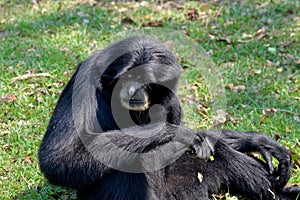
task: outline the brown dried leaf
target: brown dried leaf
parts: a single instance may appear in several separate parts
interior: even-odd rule
[[[210,3],[205,3],[201,5],[201,10],[204,11],[208,10],[210,7]]]
[[[234,123],[232,124],[236,124],[240,121],[243,121],[245,119],[243,117],[239,117],[235,118],[234,117],[230,117],[230,122]]]
[[[0,104],[6,102],[11,102],[16,100],[17,99],[15,95],[13,94],[5,94],[4,96],[0,98]]]
[[[242,36],[242,38],[252,38],[252,35],[251,34],[243,33]]]
[[[289,125],[287,126],[286,127],[285,133],[286,132],[287,133],[291,132],[291,129]]]
[[[84,17],[85,15],[85,13],[81,11],[77,12],[77,15],[81,17]]]
[[[28,121],[20,120],[18,123],[19,126],[27,126],[31,124],[28,122]]]
[[[267,67],[268,66],[274,66],[275,65],[272,61],[268,60],[266,62]]]
[[[299,158],[295,160],[293,164],[293,168],[296,169],[297,167],[296,166],[300,167],[300,157],[297,157]]]
[[[285,58],[292,60],[296,59],[295,58],[294,56],[288,53],[286,55],[285,53]]]
[[[120,8],[116,7],[115,6],[115,10],[118,10],[119,13],[123,13],[128,12],[128,9],[130,8],[126,7],[118,7]]]
[[[296,43],[296,42],[297,41],[294,40],[290,41],[287,43],[282,42],[281,44],[281,48],[284,49]]]
[[[51,34],[50,35],[57,33],[55,32],[57,31],[48,29],[44,32],[47,34]]]
[[[217,38],[217,41],[224,42],[227,44],[231,44],[232,42],[230,38]]]
[[[187,95],[186,98],[188,102],[189,103],[193,103],[197,100],[196,99],[195,95],[189,94],[191,95]]]
[[[45,100],[41,97],[38,97],[37,99],[38,103],[40,103],[44,101]],[[42,93],[44,94],[43,91]]]
[[[27,155],[24,159],[25,162],[29,164],[33,164],[33,160],[28,156]]]
[[[263,115],[269,115],[267,116],[272,115],[276,113],[277,113],[277,109],[275,108],[267,108],[262,111]]]
[[[128,17],[127,17],[123,19],[122,19],[121,23],[124,24],[136,24],[133,19],[132,19]]]
[[[275,140],[277,141],[281,138],[280,134],[276,133],[274,135]]]
[[[255,35],[255,39],[258,40],[260,40],[266,37],[267,36],[266,31],[266,27],[262,27],[264,28],[258,30],[258,31]]]
[[[210,39],[212,40],[216,40],[216,36],[212,34],[209,34]]]
[[[230,38],[220,38],[215,35],[211,33],[209,33],[209,36],[211,40],[215,40],[220,42],[224,42],[227,44],[233,43],[232,42]]]
[[[198,110],[196,111],[202,111],[206,113],[207,113],[207,109],[204,105],[199,102],[196,109]]]
[[[1,24],[5,24],[6,23],[6,19],[4,18],[2,18],[0,22]]]
[[[56,92],[55,93],[60,95],[62,92],[62,90],[56,90]]]
[[[151,4],[147,1],[141,1],[140,4],[140,6],[145,7],[149,7],[150,5]]]
[[[234,85],[233,83],[230,83],[225,86],[225,87],[229,89],[231,89],[235,86]]]
[[[261,70],[257,70],[253,72],[258,75],[261,74],[262,71]]]
[[[211,196],[218,198],[218,199],[222,199],[225,198],[226,191],[224,190],[222,190],[220,194],[214,194]]]
[[[235,92],[240,92],[245,90],[246,88],[246,86],[244,85],[236,85],[238,86],[234,86],[233,89]]]
[[[288,183],[285,185],[285,188],[289,188],[289,187],[296,187],[299,186],[299,184],[291,184],[291,183]],[[300,159],[300,158],[299,158]],[[300,163],[299,164],[300,164]],[[299,166],[300,166],[300,165]]]
[[[216,115],[212,116],[213,126],[215,127],[221,124],[224,124],[226,122],[228,113],[224,110],[221,109],[216,111]]]
[[[240,85],[234,86],[234,84],[232,83],[230,83],[225,86],[225,87],[229,89],[234,90],[236,92],[240,92],[245,90],[246,88],[246,86],[244,85]]]
[[[170,40],[166,41],[163,43],[166,47],[170,49],[171,48],[173,47],[174,49],[174,43],[173,45],[174,42]]]
[[[142,26],[145,27],[162,27],[163,25],[163,21],[159,20],[154,20],[152,21],[146,21],[142,23]]]
[[[235,22],[227,20],[225,24],[223,25],[225,26],[229,26],[233,24]]]
[[[26,72],[32,74],[36,72],[36,68],[31,68],[33,69],[26,70]]]
[[[277,72],[280,73],[283,71],[283,68],[281,67],[277,69]]]
[[[195,9],[190,9],[190,11],[189,9],[185,15],[188,17],[189,20],[191,20],[195,21],[199,19],[199,14],[197,10]]]
[[[184,8],[183,5],[179,4],[181,3],[176,3],[172,1],[167,1],[167,2],[162,4],[161,7],[163,9],[171,9],[182,10]]]
[[[12,149],[10,145],[6,143],[6,144],[3,145],[3,149],[7,150],[8,151],[12,151]]]
[[[24,161],[29,164],[33,164],[33,159],[30,157],[34,154],[32,153],[33,152],[29,153],[26,155],[25,156],[24,158],[23,156]]]

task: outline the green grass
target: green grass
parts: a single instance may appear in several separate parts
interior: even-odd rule
[[[290,183],[300,183],[300,169],[299,165],[300,155],[299,124],[300,96],[300,5],[295,1],[284,0],[266,1],[261,0],[234,2],[203,4],[196,2],[188,2],[179,8],[170,7],[161,9],[153,4],[137,7],[135,3],[111,4],[107,3],[90,5],[89,1],[42,1],[36,6],[29,1],[9,1],[1,0],[0,8],[0,98],[7,94],[13,94],[17,99],[0,104],[0,199],[75,199],[74,193],[57,187],[50,186],[44,179],[38,168],[37,151],[53,109],[61,91],[74,71],[78,63],[99,47],[108,42],[109,37],[122,31],[141,27],[144,22],[161,22],[164,28],[181,31],[199,43],[211,56],[222,75],[225,84],[242,85],[247,88],[238,92],[226,86],[226,103],[227,120],[222,128],[244,131],[259,131],[271,136],[290,149],[293,154],[293,161],[296,163]],[[202,76],[187,62],[183,60],[181,65],[186,66],[179,92],[184,108],[187,125],[194,128],[208,128],[210,124],[212,98]],[[52,77],[40,77],[10,83],[11,79],[20,75],[27,74],[29,70],[39,73],[50,73]],[[187,12],[196,7],[199,15],[197,20],[189,19]],[[126,17],[134,20],[134,24],[125,24],[121,21]],[[184,98],[188,95],[197,103],[192,105]],[[269,108],[275,108],[275,112],[263,112]]]

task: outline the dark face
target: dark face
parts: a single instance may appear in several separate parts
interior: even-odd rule
[[[162,85],[169,88],[171,90],[175,90],[177,80],[182,71],[181,67],[176,61],[173,55],[168,51],[158,45],[157,47],[146,48],[142,48],[126,53],[115,60],[109,65],[103,74],[101,83],[106,86],[109,92],[117,94],[119,100],[120,106],[130,111],[141,112],[146,111],[150,108],[151,104],[160,104],[158,97],[168,95],[161,93],[157,87],[153,87],[150,85]]]
[[[129,81],[122,84],[122,88],[120,92],[120,99],[122,106],[124,106],[126,109],[134,111],[143,111],[149,108],[150,103],[149,96],[146,90],[146,86],[141,83],[137,81]]]

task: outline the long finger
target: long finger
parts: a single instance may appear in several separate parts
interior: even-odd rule
[[[273,174],[274,172],[274,167],[272,161],[272,156],[270,152],[268,151],[262,151],[261,153],[263,157],[267,163],[269,170],[270,174]]]
[[[279,185],[282,187],[284,187],[288,181],[290,177],[292,168],[292,166],[289,160],[287,159],[282,159],[284,160],[279,160],[279,162],[280,162],[278,167],[279,179]]]

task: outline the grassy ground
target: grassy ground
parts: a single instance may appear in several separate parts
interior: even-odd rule
[[[300,5],[295,1],[283,0],[265,1],[261,0],[247,1],[205,3],[189,2],[181,6],[175,6],[170,3],[159,6],[144,3],[118,4],[105,3],[99,4],[92,1],[50,1],[44,0],[37,4],[27,1],[1,1],[0,6],[0,148],[0,199],[75,199],[74,193],[49,185],[38,170],[37,150],[58,97],[79,62],[84,59],[111,36],[121,31],[144,26],[156,26],[181,31],[195,40],[209,53],[221,72],[226,86],[227,116],[221,115],[226,121],[222,128],[244,131],[249,130],[263,132],[275,138],[283,145],[290,149],[295,165],[290,183],[300,183],[300,142],[299,137],[300,109]],[[182,79],[186,80],[180,86],[180,95],[186,115],[185,121],[194,123],[188,125],[194,128],[208,128],[209,124],[211,97],[202,76],[193,71],[193,67],[181,61],[186,71]],[[50,73],[44,76],[11,82],[12,78],[29,73]],[[191,100],[199,106],[189,106]]]

